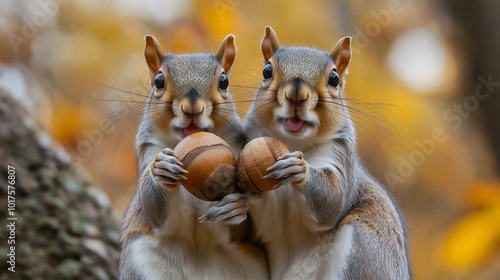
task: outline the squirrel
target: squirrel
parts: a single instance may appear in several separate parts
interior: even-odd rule
[[[181,186],[186,173],[172,148],[187,135],[202,131],[214,133],[226,141],[237,155],[243,143],[241,139],[242,126],[228,89],[229,81],[228,76],[236,55],[236,49],[233,35],[227,35],[216,54],[197,54],[165,55],[158,41],[153,36],[146,36],[144,54],[150,73],[151,92],[146,102],[143,118],[138,130],[135,143],[139,176],[137,189],[126,212],[120,238],[122,249],[119,270],[120,279],[267,279],[269,273],[264,251],[248,242],[233,242],[233,229],[246,220],[248,205],[241,193],[228,194],[219,202],[208,202],[196,198]],[[199,223],[198,218],[209,210],[218,214],[216,223]]]
[[[356,133],[344,96],[345,78],[351,58],[351,37],[344,37],[338,41],[331,53],[311,48],[280,46],[277,35],[271,27],[266,27],[261,47],[265,62],[263,70],[263,80],[243,123],[243,130],[249,139],[264,136],[274,137],[283,142],[291,152],[283,155],[270,169],[267,177],[279,179],[278,189],[249,198],[249,215],[253,220],[257,237],[262,243],[268,255],[271,279],[411,279],[412,273],[408,260],[405,224],[401,214],[389,193],[363,167],[356,151]]]

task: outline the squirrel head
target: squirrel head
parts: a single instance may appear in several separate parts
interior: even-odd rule
[[[229,82],[229,73],[236,55],[236,49],[233,35],[228,35],[222,42],[217,54],[186,54],[180,55],[164,54],[158,41],[152,36],[145,36],[145,42],[144,55],[150,71],[150,83],[152,88],[149,107],[147,112],[154,127],[168,135],[174,135],[175,139],[179,140],[190,134],[201,131],[216,133],[229,124],[234,114],[234,105],[228,90]]]
[[[261,49],[264,56],[265,64],[263,71],[263,79],[255,101],[256,116],[261,123],[275,135],[284,140],[288,139],[293,140],[315,139],[320,140],[333,135],[339,128],[346,116],[347,112],[343,99],[344,80],[351,57],[350,37],[341,38],[330,53],[310,48],[298,47],[284,47],[279,44],[277,35],[271,27],[266,27],[264,37],[261,43]]]

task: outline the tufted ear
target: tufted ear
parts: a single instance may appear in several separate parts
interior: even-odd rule
[[[331,54],[331,56],[333,59],[337,68],[338,75],[342,75],[345,71],[350,62],[351,56],[351,38],[347,36],[339,40],[335,46]]]
[[[216,56],[217,60],[220,62],[223,67],[226,74],[229,73],[235,59],[236,53],[236,48],[234,42],[235,37],[231,34],[227,36],[226,36],[222,42],[220,47],[215,56]]]
[[[145,38],[145,42],[144,53],[146,61],[150,70],[150,76],[151,82],[154,78],[158,73],[160,67],[165,56],[163,51],[158,41],[153,36],[147,35]]]
[[[265,59],[266,64],[275,52],[280,46],[279,43],[278,38],[275,32],[270,26],[266,26],[265,30],[265,34],[262,40],[261,45],[261,49]]]

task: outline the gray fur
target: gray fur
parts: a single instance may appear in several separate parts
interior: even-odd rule
[[[260,279],[267,278],[268,272],[265,255],[261,249],[236,236],[234,239],[242,242],[232,242],[232,227],[246,218],[247,205],[241,193],[228,196],[219,203],[203,201],[196,198],[185,190],[179,181],[182,175],[182,169],[172,151],[181,139],[168,127],[159,127],[149,113],[154,110],[157,115],[164,105],[164,114],[172,114],[177,118],[186,117],[174,107],[184,98],[201,99],[208,104],[204,114],[210,115],[217,110],[224,110],[231,113],[220,125],[208,128],[228,143],[236,154],[241,150],[241,124],[230,95],[220,104],[211,103],[218,70],[222,66],[213,54],[169,55],[163,59],[163,65],[168,71],[165,76],[168,93],[174,97],[171,104],[160,102],[152,91],[147,101],[144,115],[137,134],[135,144],[139,177],[137,190],[126,213],[121,235],[122,251],[120,259],[120,279]],[[215,206],[214,210],[223,221],[215,223],[200,223],[197,219]]]
[[[330,55],[326,52],[308,48],[288,47],[281,47],[274,53],[273,57],[277,62],[278,67],[284,81],[290,81],[295,78],[300,78],[313,86],[323,72],[329,62],[334,62]]]
[[[391,279],[398,280],[411,279],[411,271],[408,262],[404,221],[387,191],[368,174],[361,164],[356,151],[356,135],[354,126],[343,99],[330,99],[341,105],[332,103],[323,105],[338,109],[344,118],[338,118],[332,114],[332,120],[322,119],[321,122],[333,121],[339,124],[327,133],[325,137],[304,137],[288,136],[279,130],[276,123],[269,123],[257,118],[261,105],[262,96],[272,96],[269,91],[269,82],[264,81],[257,93],[255,101],[245,119],[244,130],[249,140],[262,136],[274,137],[286,144],[291,152],[300,151],[301,153],[293,153],[297,160],[302,160],[303,172],[309,176],[306,182],[290,180],[297,177],[296,170],[278,162],[274,166],[273,174],[274,178],[283,178],[278,189],[251,199],[250,216],[254,217],[257,234],[266,248],[270,261],[271,279],[377,279]],[[273,109],[285,107],[280,96],[283,88],[297,78],[301,78],[314,91],[327,66],[334,61],[328,53],[308,48],[289,48],[281,47],[271,57],[278,68],[273,72],[280,84]],[[336,259],[340,256],[348,256],[342,268],[331,268],[343,260]],[[353,238],[338,239],[337,236],[340,231]],[[343,94],[343,82],[336,91],[342,98]],[[347,250],[340,242],[350,242]],[[352,227],[352,235],[348,234]]]
[[[174,87],[171,91],[186,94],[193,88],[197,90],[202,96],[202,98],[208,99],[215,79],[214,78],[216,74],[217,67],[219,63],[213,54],[184,54],[180,55],[168,55],[163,59],[168,71],[169,77],[176,77],[172,80]]]

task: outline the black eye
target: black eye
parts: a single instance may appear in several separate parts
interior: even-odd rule
[[[339,76],[335,69],[330,74],[329,78],[328,83],[330,86],[337,87],[339,84]]]
[[[266,64],[263,70],[263,75],[264,79],[268,79],[272,77],[272,67],[270,63],[269,63],[267,64]]]
[[[163,73],[160,72],[155,78],[154,81],[156,89],[163,89],[165,88],[165,84],[164,77]]]
[[[222,90],[226,90],[228,88],[229,82],[229,81],[226,75],[224,74],[225,73],[221,74],[219,82],[219,88]]]

